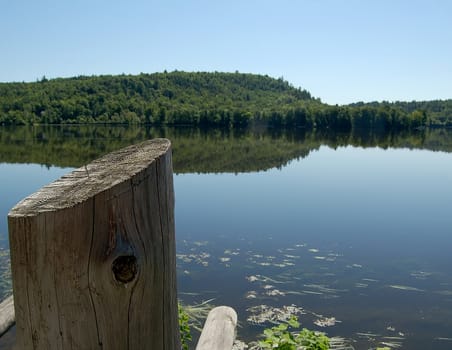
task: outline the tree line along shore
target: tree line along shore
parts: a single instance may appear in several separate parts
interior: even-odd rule
[[[81,76],[72,78],[42,79],[35,82],[24,82],[0,83],[0,125],[69,124],[135,124],[243,127],[260,124],[276,127],[297,127],[309,129],[328,129],[344,131],[355,129],[392,130],[411,130],[424,127],[452,127],[452,100],[356,103],[347,105],[329,105],[314,97],[306,90],[294,87],[282,78],[276,79],[265,75],[213,72],[175,72],[129,75]]]

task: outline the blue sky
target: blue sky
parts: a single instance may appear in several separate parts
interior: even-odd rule
[[[327,103],[340,104],[360,101],[452,99],[452,0],[247,0],[164,0],[160,1],[70,0],[0,0],[0,81],[33,81],[44,76],[50,78],[83,75],[152,73],[165,70],[206,71],[235,71],[265,74],[275,77],[283,77],[295,86],[304,88]]]

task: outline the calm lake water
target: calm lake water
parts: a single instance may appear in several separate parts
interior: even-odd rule
[[[10,281],[6,216],[10,208],[20,199],[86,161],[87,147],[102,149],[96,154],[88,154],[91,159],[100,154],[149,137],[166,136],[173,140],[174,150],[178,283],[179,297],[186,304],[197,304],[207,301],[211,305],[230,305],[238,311],[240,325],[237,338],[246,341],[254,339],[281,310],[297,314],[304,327],[324,331],[330,336],[339,336],[356,349],[367,349],[378,346],[400,347],[406,349],[452,349],[452,173],[451,132],[440,131],[419,135],[381,135],[370,140],[353,135],[330,138],[320,135],[277,134],[265,131],[233,134],[218,131],[118,129],[95,131],[88,128],[78,132],[72,128],[58,131],[52,129],[14,130],[0,129],[0,147],[7,150],[0,155],[0,297],[10,294]]]

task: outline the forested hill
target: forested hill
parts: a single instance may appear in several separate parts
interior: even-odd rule
[[[242,127],[254,123],[263,123],[273,126],[349,131],[353,129],[391,130],[412,129],[430,125],[452,126],[452,100],[415,103],[383,103],[357,104],[345,106],[332,106],[322,103],[307,91],[293,86],[282,78],[276,79],[267,76],[241,73],[199,72],[194,73],[174,71],[150,74],[62,78],[49,80],[45,78],[33,83],[0,83],[0,125],[17,124],[119,123],[133,124],[178,125],[184,124],[197,126],[210,125],[229,127]]]
[[[266,76],[236,73],[191,73],[174,71],[170,73],[161,73],[133,75],[80,77],[48,80],[44,78],[40,81],[33,83],[0,83],[0,123],[28,124],[33,123],[86,123],[97,122],[191,124],[237,124],[246,123],[249,118],[259,116],[284,107],[315,101],[307,91],[292,86],[282,79],[276,79]]]

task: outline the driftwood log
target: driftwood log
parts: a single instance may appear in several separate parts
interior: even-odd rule
[[[10,296],[0,303],[0,336],[4,334],[8,329],[14,325],[15,321],[14,305],[14,301],[13,296]]]
[[[17,332],[16,349],[50,350],[55,349],[180,349],[176,281],[174,215],[174,199],[170,141],[156,138],[109,154],[66,175],[17,204],[8,215],[13,285]]]
[[[211,310],[209,313],[205,323],[199,340],[197,345],[196,350],[231,350],[235,339],[235,334],[237,323],[237,314],[233,308],[225,306],[220,306]]]

